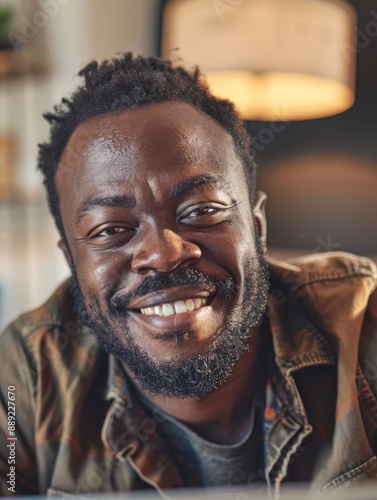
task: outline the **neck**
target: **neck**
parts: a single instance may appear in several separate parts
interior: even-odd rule
[[[219,443],[228,444],[234,443],[242,439],[248,429],[251,405],[259,382],[264,375],[260,334],[260,329],[255,329],[251,338],[251,350],[243,353],[229,378],[209,396],[199,400],[190,398],[182,399],[152,394],[140,388],[139,384],[126,368],[132,379],[142,394],[167,413],[183,422],[199,434],[206,438]]]

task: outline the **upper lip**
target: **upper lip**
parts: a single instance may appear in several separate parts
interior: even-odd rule
[[[137,298],[131,301],[129,305],[129,309],[138,309],[156,306],[161,304],[174,302],[180,300],[184,300],[192,298],[206,298],[213,294],[215,290],[213,287],[206,286],[202,287],[184,286],[180,286],[172,288],[159,290]]]

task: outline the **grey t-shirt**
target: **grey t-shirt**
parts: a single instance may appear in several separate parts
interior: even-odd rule
[[[218,444],[203,438],[180,421],[169,415],[143,396],[139,395],[142,402],[153,414],[158,426],[157,431],[165,440],[171,453],[171,457],[176,464],[178,468],[184,483],[187,487],[235,485],[249,484],[264,481],[263,435],[262,424],[262,415],[264,406],[258,397],[254,398],[250,414],[250,423],[248,431],[240,442],[230,445]]]

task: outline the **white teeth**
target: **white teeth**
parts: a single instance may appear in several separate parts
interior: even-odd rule
[[[159,315],[162,316],[163,314],[162,307],[159,305],[155,306],[154,307],[154,313],[155,315]]]
[[[176,314],[185,312],[188,310],[186,305],[184,301],[181,300],[176,302],[175,301],[174,306],[175,312]]]
[[[199,308],[202,304],[202,302],[200,298],[195,298],[194,301],[194,307],[195,309]]]
[[[192,299],[188,299],[187,301],[186,299],[186,306],[189,311],[193,311],[195,309],[195,305],[193,300]]]
[[[163,304],[162,307],[162,312],[164,316],[174,315],[173,314],[175,313],[174,308],[171,304]]]
[[[145,315],[150,315],[169,316],[174,314],[178,314],[198,309],[206,304],[206,298],[194,298],[196,299],[179,300],[173,303],[168,303],[140,309],[141,313]]]

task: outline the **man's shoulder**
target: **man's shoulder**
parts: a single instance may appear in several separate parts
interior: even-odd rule
[[[323,341],[323,336],[333,344],[350,343],[350,339],[375,339],[377,331],[377,268],[371,259],[342,252],[336,252],[304,256],[287,262],[270,261],[271,283],[269,294],[269,311],[270,321],[276,333],[276,348],[279,352],[283,351],[282,347],[293,356],[300,357],[304,351],[318,352],[318,359],[323,358],[323,350],[325,349],[330,358],[330,351]]]
[[[42,305],[32,310],[22,314],[12,322],[8,326],[0,336],[0,351],[5,355],[11,354],[12,351],[21,349],[29,352],[31,356],[36,355],[43,350],[48,351],[50,343],[59,346],[65,346],[69,343],[72,347],[85,344],[93,346],[94,341],[92,335],[90,335],[87,328],[81,323],[75,310],[72,296],[70,290],[71,278],[69,278],[62,283]]]
[[[271,282],[272,286],[281,285],[279,286],[291,295],[304,293],[307,288],[317,284],[319,285],[332,283],[334,288],[339,287],[344,280],[354,282],[355,286],[360,283],[372,293],[376,289],[377,283],[377,268],[374,262],[370,258],[360,256],[345,252],[331,252],[307,255],[289,260],[285,262],[281,262],[272,258],[268,259],[271,277]]]

